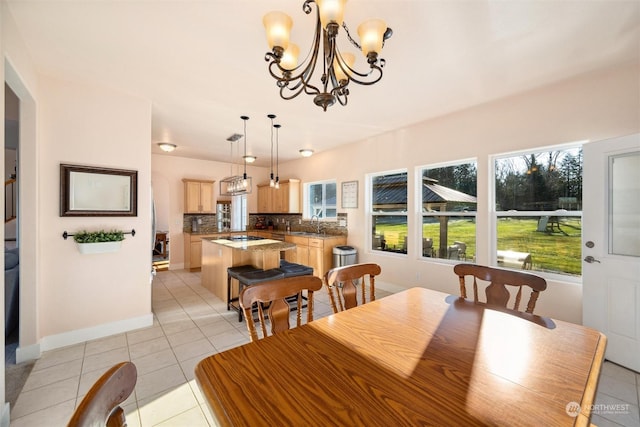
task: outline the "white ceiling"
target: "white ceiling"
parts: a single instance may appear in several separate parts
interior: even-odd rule
[[[153,106],[151,150],[158,154],[157,141],[169,141],[179,146],[171,155],[225,161],[230,161],[230,143],[225,139],[233,133],[242,133],[241,115],[251,116],[247,124],[247,152],[258,156],[258,165],[269,165],[270,147],[268,113],[275,113],[280,124],[280,162],[299,157],[299,148],[311,148],[318,152],[343,144],[358,141],[443,114],[527,90],[581,73],[640,58],[640,1],[504,1],[350,0],[344,18],[354,36],[359,22],[370,17],[383,18],[395,33],[382,50],[387,63],[382,81],[372,86],[352,85],[348,106],[335,105],[326,112],[313,104],[312,97],[304,94],[291,101],[280,100],[274,80],[268,74],[264,56],[267,49],[261,17],[270,10],[284,10],[295,20],[292,37],[304,53],[311,41],[314,18],[302,13],[302,1],[282,0],[136,0],[7,0],[10,11],[40,73],[104,84],[150,100]],[[365,60],[360,56],[360,69],[364,71]]]

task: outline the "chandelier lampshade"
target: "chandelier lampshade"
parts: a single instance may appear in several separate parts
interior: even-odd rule
[[[274,11],[266,14],[263,18],[263,23],[266,30],[268,44],[271,50],[275,47],[279,47],[284,50],[288,48],[290,34],[293,23],[291,18],[283,12]]]
[[[385,60],[379,57],[385,42],[393,33],[382,19],[371,19],[364,22],[357,28],[360,44],[353,39],[344,20],[346,0],[304,0],[302,9],[307,15],[312,12],[312,4],[316,4],[316,18],[315,33],[310,54],[299,64],[299,47],[290,41],[290,34],[293,22],[289,16],[282,12],[268,12],[263,19],[268,44],[271,51],[265,54],[265,60],[269,62],[268,69],[271,76],[275,79],[282,99],[289,100],[303,93],[314,95],[314,103],[325,110],[336,102],[347,106],[349,91],[348,87],[351,82],[362,85],[372,85],[379,81],[382,77]],[[360,72],[355,69],[355,56],[347,52],[339,52],[336,39],[342,26],[350,43],[364,53],[369,69],[365,72]]]

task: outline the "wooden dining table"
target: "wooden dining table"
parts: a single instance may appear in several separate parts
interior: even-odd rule
[[[196,379],[216,422],[223,426],[428,426],[496,425],[513,426],[588,426],[606,346],[606,337],[598,331],[579,325],[528,314],[493,308],[425,288],[412,288],[312,322],[297,328],[204,358],[195,368]]]

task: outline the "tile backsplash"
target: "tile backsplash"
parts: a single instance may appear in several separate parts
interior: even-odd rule
[[[315,220],[313,222],[302,218],[302,214],[249,214],[249,219],[248,230],[255,230],[257,223],[262,223],[266,229],[271,225],[274,230],[286,232],[287,222],[290,227],[290,231],[309,232],[317,232],[317,224]],[[198,222],[198,232],[218,232],[216,214],[183,214],[183,232],[192,232],[192,225],[194,220]],[[337,220],[320,220],[320,231],[330,235],[347,235],[347,213],[337,213]]]

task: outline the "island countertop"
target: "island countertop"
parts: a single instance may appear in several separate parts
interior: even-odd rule
[[[251,265],[257,268],[266,270],[280,267],[281,252],[296,249],[296,244],[276,240],[254,237],[230,236],[226,239],[217,237],[212,239],[202,238],[202,262],[201,275],[202,285],[223,301],[227,301],[227,268],[242,265]],[[231,293],[237,294],[237,289]]]
[[[230,248],[246,251],[269,251],[273,250],[280,251],[295,249],[296,245],[292,243],[269,239],[264,238],[259,240],[240,240],[218,239],[203,239],[203,241],[207,241]]]

